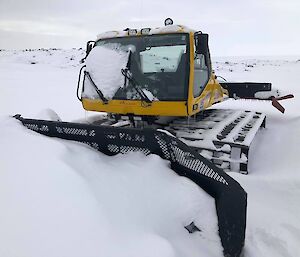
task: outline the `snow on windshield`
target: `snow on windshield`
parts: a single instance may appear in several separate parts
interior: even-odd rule
[[[86,70],[90,75],[93,81],[100,91],[101,91],[105,98],[110,99],[112,98],[118,89],[124,85],[124,77],[120,70],[126,68],[129,53],[120,48],[115,44],[110,45],[106,43],[106,46],[97,46],[92,49],[88,56],[86,60]],[[94,99],[99,97],[95,90],[90,81],[86,77],[84,86],[83,97]]]

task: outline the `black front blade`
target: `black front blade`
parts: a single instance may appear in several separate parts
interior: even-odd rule
[[[165,159],[171,161],[171,167],[177,174],[189,178],[209,194],[215,198],[216,207],[218,219],[219,233],[225,257],[239,257],[244,244],[245,237],[247,198],[247,194],[239,184],[222,170],[218,168],[195,151],[176,138],[163,132],[151,129],[117,128],[106,126],[100,126],[84,124],[52,121],[28,119],[25,119],[18,115],[13,116],[24,124],[28,128],[46,136],[54,137],[81,142],[85,143],[108,155],[114,155],[120,153],[126,153],[132,151],[141,151],[146,154],[156,154]]]

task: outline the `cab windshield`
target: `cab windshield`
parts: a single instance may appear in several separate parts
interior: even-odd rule
[[[188,74],[189,70],[188,59],[189,61],[188,40],[188,34],[184,34],[155,35],[147,35],[143,36],[102,39],[96,42],[96,46],[102,46],[122,49],[130,53],[127,66],[132,75],[132,76],[140,88],[149,92],[152,94],[155,100],[185,100],[187,97]],[[114,99],[141,99],[138,93],[129,85],[118,90],[113,98]]]

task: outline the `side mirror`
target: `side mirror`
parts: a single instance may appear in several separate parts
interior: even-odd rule
[[[86,51],[86,57],[88,55],[94,46],[95,45],[95,41],[89,41],[87,42]]]
[[[205,34],[200,31],[199,32],[195,32],[194,36],[195,44],[195,51],[197,56],[199,54],[204,56],[206,66],[208,67],[209,74],[211,74],[212,70],[210,54],[209,49],[208,42],[208,38],[209,38],[208,34]]]
[[[86,51],[86,56],[82,59],[81,59],[80,63],[84,63],[85,61],[85,60],[90,52],[94,46],[95,45],[95,41],[89,41],[87,42]]]
[[[200,31],[198,32],[196,32],[194,36],[195,40],[195,50],[197,54],[200,54],[207,55],[208,51],[208,34],[205,34]]]

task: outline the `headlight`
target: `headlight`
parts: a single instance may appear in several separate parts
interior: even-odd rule
[[[133,36],[133,35],[137,35],[137,30],[135,29],[129,29],[128,31],[128,35]]]
[[[141,29],[141,34],[144,35],[149,34],[149,33],[151,29],[152,28],[145,28]]]

